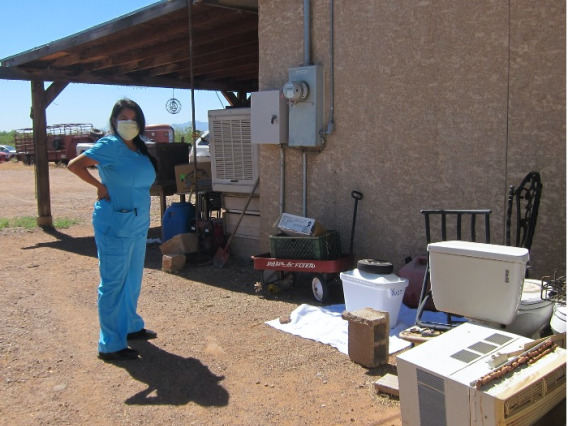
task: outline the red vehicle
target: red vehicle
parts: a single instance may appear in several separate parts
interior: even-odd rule
[[[47,137],[48,161],[51,162],[67,164],[73,158],[77,155],[76,150],[77,143],[95,143],[99,138],[103,136],[103,132],[94,128],[92,124],[59,124],[47,126]],[[15,137],[15,146],[17,153],[17,159],[25,164],[31,164],[35,162],[35,152],[33,138],[33,129],[28,128],[24,129],[16,130]]]
[[[147,142],[164,143],[173,143],[175,140],[175,134],[174,130],[172,126],[168,124],[151,124],[145,126],[145,135]]]

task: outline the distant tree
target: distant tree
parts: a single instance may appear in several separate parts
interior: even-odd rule
[[[193,129],[190,125],[182,130],[178,129],[175,133],[175,142],[182,142],[182,141],[190,145],[192,145],[193,141],[192,135],[193,131]],[[203,132],[204,131],[197,130],[197,137],[199,137]]]
[[[4,131],[0,131],[0,145],[8,145],[14,147],[15,145],[15,133],[17,133],[13,130],[9,132]]]

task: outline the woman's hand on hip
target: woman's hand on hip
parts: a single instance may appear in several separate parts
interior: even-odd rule
[[[98,187],[97,192],[97,199],[100,200],[106,199],[104,200],[110,201],[110,197],[107,189],[106,186],[102,185]]]

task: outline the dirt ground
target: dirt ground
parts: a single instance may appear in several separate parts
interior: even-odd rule
[[[96,253],[90,218],[96,191],[62,167],[50,166],[51,210],[54,218],[76,218],[81,222],[68,229],[42,230],[8,229],[0,232],[0,325],[0,424],[12,425],[83,424],[191,424],[292,425],[315,424],[401,425],[399,400],[374,391],[374,382],[387,372],[395,373],[394,363],[377,369],[365,369],[332,347],[291,335],[269,327],[265,322],[288,314],[302,303],[315,304],[308,283],[275,295],[256,295],[253,288],[259,276],[250,261],[231,258],[224,269],[189,264],[178,275],[161,271],[161,254],[157,245],[149,245],[139,310],[149,328],[158,332],[158,339],[131,344],[141,353],[141,359],[110,364],[97,359],[98,323],[96,305],[98,277]],[[34,168],[16,163],[2,163],[0,167],[0,219],[37,215]],[[150,237],[160,236],[159,200],[153,196],[153,213]]]

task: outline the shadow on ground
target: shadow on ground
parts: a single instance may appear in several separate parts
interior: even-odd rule
[[[54,228],[47,227],[42,228],[43,232],[52,236],[57,239],[56,241],[44,243],[38,243],[34,245],[26,247],[22,247],[23,250],[32,250],[38,248],[51,248],[91,257],[97,257],[97,251],[95,243],[94,236],[77,238],[69,235]]]
[[[129,405],[171,405],[178,406],[192,402],[205,407],[228,405],[229,392],[220,385],[225,376],[218,376],[211,372],[209,368],[196,359],[191,357],[185,358],[168,352],[147,341],[137,341],[129,343],[131,347],[139,351],[141,358],[137,360],[113,362],[117,367],[124,368],[133,379],[146,384],[147,388],[128,398],[125,403]]]
[[[175,274],[180,277],[233,291],[250,294],[255,294],[269,300],[277,300],[297,304],[308,303],[314,305],[319,304],[312,295],[310,275],[298,273],[293,286],[277,283],[276,292],[269,292],[264,285],[262,292],[255,292],[255,284],[262,281],[262,271],[255,270],[251,259],[236,258],[231,256],[221,269],[212,264],[213,255],[204,258],[188,260],[184,269]],[[26,250],[32,250],[38,248],[51,248],[85,256],[96,257],[97,253],[94,236],[76,238],[57,229],[46,227],[42,231],[54,237],[55,241],[40,243],[22,248]],[[145,269],[161,270],[162,264],[162,255],[158,243],[152,243],[147,246]],[[343,293],[340,285],[330,288],[331,297],[327,304],[343,303]],[[160,231],[161,227],[156,227],[149,230],[149,239],[156,238]]]

